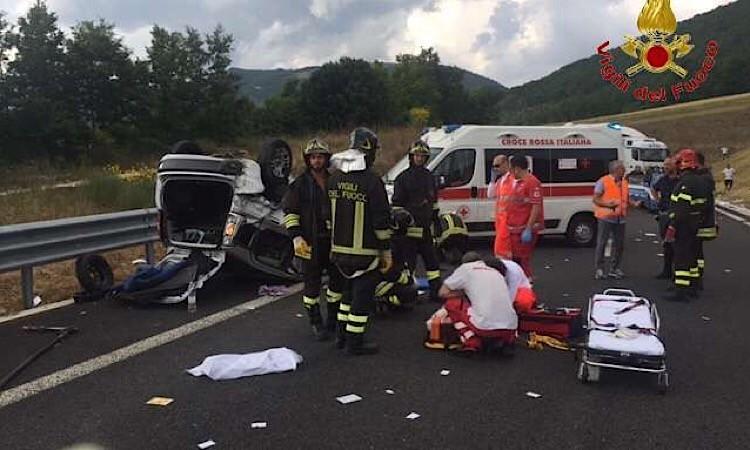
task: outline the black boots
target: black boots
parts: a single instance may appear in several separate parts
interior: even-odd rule
[[[379,348],[378,345],[373,342],[364,341],[364,335],[357,333],[347,333],[346,342],[347,352],[352,355],[370,355],[378,353]]]
[[[338,322],[336,328],[335,347],[340,350],[345,348],[346,344],[346,322]]]
[[[318,341],[325,341],[329,339],[330,335],[323,323],[322,317],[320,311],[320,306],[316,304],[308,309],[311,326],[312,334],[314,339]]]

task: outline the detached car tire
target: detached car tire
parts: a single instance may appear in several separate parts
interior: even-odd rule
[[[77,258],[75,262],[75,272],[79,283],[83,290],[90,293],[99,292],[111,289],[114,283],[114,278],[112,269],[104,257],[94,254],[89,254]]]

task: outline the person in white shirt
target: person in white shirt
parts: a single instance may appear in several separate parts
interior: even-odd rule
[[[476,252],[469,252],[462,258],[462,263],[444,282],[439,292],[440,297],[445,299],[444,307],[460,337],[464,351],[476,352],[482,349],[482,337],[493,339],[504,344],[512,344],[515,340],[518,320],[505,277],[499,270],[486,264]]]
[[[732,191],[734,177],[737,171],[733,168],[728,163],[726,167],[723,171],[725,188],[726,192]]]

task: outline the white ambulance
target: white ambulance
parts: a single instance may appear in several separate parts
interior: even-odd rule
[[[543,183],[545,227],[543,234],[564,235],[575,246],[592,245],[595,241],[596,222],[593,215],[592,197],[595,182],[608,172],[608,162],[619,159],[624,162],[629,173],[639,167],[642,171],[661,166],[669,151],[666,145],[635,130],[616,123],[590,124],[568,124],[561,126],[499,126],[455,125],[429,129],[420,137],[431,147],[432,153],[427,167],[444,182],[438,198],[441,211],[454,211],[463,217],[471,236],[494,236],[495,200],[487,198],[487,187],[490,181],[492,160],[498,155],[524,155],[529,159],[531,172]],[[408,167],[408,158],[404,157],[384,177],[389,193],[397,175]]]

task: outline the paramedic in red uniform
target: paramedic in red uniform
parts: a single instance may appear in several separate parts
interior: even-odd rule
[[[510,172],[510,167],[508,159],[506,155],[499,155],[494,158],[491,171],[492,177],[488,187],[488,198],[492,199],[496,199],[495,222],[496,235],[494,245],[494,253],[496,257],[506,259],[511,259],[513,255],[511,250],[510,235],[507,224],[507,207],[514,181],[513,175]]]
[[[467,252],[462,259],[462,263],[444,282],[438,294],[445,300],[444,307],[461,339],[463,352],[475,353],[482,349],[483,338],[502,344],[512,344],[515,340],[518,320],[505,278],[499,270],[487,265],[476,252]]]
[[[538,239],[538,233],[544,229],[543,198],[541,182],[529,172],[528,161],[524,155],[514,155],[510,161],[511,173],[515,180],[513,184],[507,207],[507,222],[510,236],[512,255],[512,260],[520,264],[528,278],[532,280],[531,258]]]

